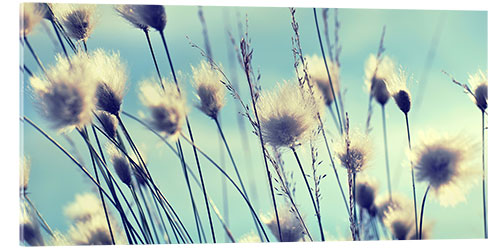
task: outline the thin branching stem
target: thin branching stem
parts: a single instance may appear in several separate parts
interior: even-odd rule
[[[322,223],[321,220],[321,216],[318,207],[319,204],[316,204],[315,200],[313,195],[308,181],[307,180],[307,175],[306,175],[301,163],[298,155],[295,148],[291,146],[291,149],[294,155],[300,169],[306,185],[309,194],[315,211],[315,215],[317,216],[319,228],[321,236],[321,241],[325,241],[325,240]]]

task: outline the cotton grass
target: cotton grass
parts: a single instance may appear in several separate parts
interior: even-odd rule
[[[56,55],[56,65],[47,70],[47,77],[35,76],[29,79],[35,96],[35,102],[41,113],[48,121],[52,123],[52,127],[62,132],[67,132],[76,127],[80,128],[90,123],[92,116],[92,111],[95,105],[95,97],[96,83],[94,74],[88,56],[81,52],[71,57],[71,64],[61,55]]]
[[[90,36],[97,22],[96,11],[96,5],[88,4],[71,4],[69,8],[61,14],[61,21],[67,31],[69,36],[78,41],[86,41]]]
[[[143,30],[148,30],[149,26],[145,23],[143,21],[141,18],[139,10],[141,8],[140,5],[115,5],[114,9],[120,16],[126,20],[134,27]]]
[[[387,85],[387,81],[395,74],[394,69],[394,62],[390,58],[385,56],[381,57],[379,61],[375,55],[371,54],[368,58],[365,64],[365,84],[370,92],[370,95],[373,96],[378,103],[383,106],[386,104],[390,97],[389,88]]]
[[[124,156],[122,152],[117,149],[114,145],[109,145],[108,148],[108,154],[110,155],[111,161],[116,172],[119,178],[125,185],[130,186],[132,183],[131,168],[128,159]]]
[[[408,78],[407,74],[404,70],[400,68],[398,74],[392,74],[386,82],[389,87],[390,94],[391,94],[400,110],[405,114],[409,113],[411,106],[411,96],[409,91],[407,87],[407,78]]]
[[[102,128],[106,135],[113,139],[116,137],[117,133],[117,129],[118,121],[116,117],[105,111],[98,111],[96,114],[97,119],[101,125]]]
[[[299,220],[292,212],[285,208],[281,208],[279,214],[280,218],[279,219],[280,223],[281,235],[281,242],[296,242],[302,240],[305,233],[303,226]],[[261,216],[263,224],[266,224],[276,238],[276,239],[280,239],[276,217],[274,213],[267,216]]]
[[[308,68],[311,78],[312,82],[317,86],[321,93],[323,98],[324,103],[328,106],[331,105],[334,100],[334,96],[331,90],[330,82],[328,76],[324,63],[323,59],[318,56],[315,54],[311,56],[306,56],[308,64]],[[330,61],[328,62],[329,68],[329,72],[331,76],[334,92],[335,90],[335,96],[339,96],[339,69],[336,63]]]
[[[21,242],[25,242],[31,246],[41,246],[45,245],[40,229],[40,226],[36,217],[33,211],[28,207],[26,203],[22,202],[20,209],[20,238]]]
[[[426,135],[422,135],[420,144],[413,152],[412,159],[415,164],[415,171],[417,181],[428,183],[430,187],[434,192],[439,201],[442,206],[453,206],[466,200],[465,196],[468,191],[478,179],[480,172],[474,168],[474,162],[476,154],[476,145],[471,138],[460,136],[459,135],[451,136],[444,134],[438,135],[434,132],[430,132]]]
[[[364,174],[365,175],[360,175],[356,182],[356,192],[355,190],[357,204],[362,208],[366,209],[369,211],[374,206],[374,202],[376,197],[378,186],[375,179],[371,177]]]
[[[357,129],[351,129],[348,134],[344,134],[342,137],[341,143],[337,143],[334,145],[336,154],[338,158],[344,167],[350,170],[355,172],[359,172],[365,169],[369,164],[372,158],[372,144],[371,140],[367,134],[361,132]]]
[[[396,209],[390,208],[386,213],[383,220],[384,224],[388,227],[394,237],[398,240],[406,240],[408,235],[411,231],[415,229],[414,224],[413,216],[412,215],[411,210],[401,209]]]
[[[193,74],[194,86],[198,98],[200,102],[197,107],[205,114],[213,119],[217,119],[218,114],[224,105],[226,100],[224,99],[225,93],[225,89],[224,85],[220,82],[222,77],[220,72],[212,68],[210,64],[206,61],[201,61],[198,67],[191,66]]]
[[[317,107],[314,99],[307,91],[303,91],[299,86],[289,83],[285,83],[278,86],[276,90],[272,92],[266,92],[262,93],[258,100],[257,106],[259,114],[263,138],[265,143],[277,148],[284,147],[293,147],[298,145],[305,140],[310,139],[313,131],[318,125],[315,117],[317,113]]]
[[[140,23],[145,24],[161,32],[164,30],[167,21],[164,7],[161,5],[138,5],[134,7],[134,9],[137,14]]]
[[[149,120],[150,124],[157,130],[164,133],[169,136],[176,137],[180,132],[185,121],[185,117],[187,113],[185,98],[178,92],[174,83],[167,82],[163,80],[165,88],[164,90],[152,79],[140,82],[140,98],[144,105],[149,108],[151,117]]]
[[[29,35],[34,29],[35,26],[44,18],[46,11],[38,6],[37,4],[33,3],[23,3],[22,5],[21,3],[20,14],[20,35],[21,37]]]
[[[20,190],[22,195],[25,191],[26,192],[28,186],[30,173],[31,167],[31,161],[29,157],[23,156],[20,161],[21,165],[20,170]]]
[[[472,93],[474,93],[475,98],[473,98],[473,99],[480,110],[484,111],[487,109],[488,105],[488,82],[486,74],[481,70],[478,70],[475,74],[469,75],[469,77],[468,81],[472,88]]]

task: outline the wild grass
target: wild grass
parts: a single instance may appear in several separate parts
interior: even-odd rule
[[[474,169],[477,149],[473,139],[464,135],[421,136],[419,144],[413,144],[410,129],[411,93],[406,87],[406,71],[397,72],[393,60],[386,55],[385,37],[398,38],[383,26],[376,54],[367,56],[364,80],[368,89],[368,112],[365,124],[358,124],[351,118],[361,116],[345,104],[357,102],[344,93],[355,83],[341,81],[341,33],[340,10],[334,8],[333,25],[329,25],[329,9],[323,9],[321,20],[317,15],[317,9],[288,9],[290,26],[291,41],[283,41],[290,49],[291,64],[285,67],[296,76],[281,83],[268,83],[268,71],[262,75],[254,58],[260,52],[253,43],[249,32],[253,20],[247,16],[241,20],[226,20],[225,27],[215,27],[200,6],[192,19],[199,19],[204,50],[188,37],[183,42],[201,55],[200,60],[190,62],[192,73],[176,71],[183,50],[169,40],[179,36],[167,21],[168,8],[158,5],[116,5],[116,19],[127,23],[144,34],[147,43],[136,47],[149,62],[154,76],[140,84],[140,109],[149,111],[149,117],[140,112],[136,115],[130,105],[138,93],[128,93],[136,83],[129,80],[125,59],[117,51],[109,52],[96,46],[101,38],[93,33],[99,26],[99,5],[41,4],[22,4],[20,44],[34,65],[19,65],[33,100],[28,104],[41,115],[31,118],[22,113],[20,121],[52,145],[50,157],[60,157],[70,161],[88,185],[67,208],[69,231],[60,232],[30,198],[32,194],[44,196],[30,186],[29,181],[41,177],[31,174],[30,165],[42,168],[35,157],[22,158],[20,196],[22,216],[20,221],[21,243],[26,245],[163,244],[182,244],[254,241],[265,242],[328,241],[332,230],[340,228],[342,234],[350,234],[349,240],[419,240],[432,238],[429,219],[434,212],[427,208],[424,224],[424,209],[432,196],[444,207],[467,201],[468,190],[482,180],[482,197],[484,238],[488,238],[486,191],[486,155],[487,75],[480,70],[469,78],[469,84],[463,84],[447,73],[453,82],[464,90],[481,112],[481,169]],[[412,177],[401,187],[391,187],[389,137],[403,138],[406,143],[397,146],[409,149],[408,165]],[[41,39],[31,39],[37,26],[49,21],[58,40],[53,42],[63,54],[54,53],[55,63],[37,53]],[[406,133],[397,133],[387,127],[387,122],[397,118],[387,116],[391,98],[404,114]],[[381,105],[382,133],[372,130],[373,100]],[[229,74],[220,62],[221,53],[211,46],[223,40],[227,43]],[[140,144],[155,144],[154,151],[162,155],[163,162],[148,159]],[[384,158],[386,180],[376,180],[378,160]],[[372,144],[374,136],[383,136],[383,157]],[[417,198],[416,185],[420,181],[427,187],[421,201]],[[212,141],[220,140],[220,161],[212,155],[216,147]],[[214,29],[221,29],[226,36],[210,41]],[[409,191],[411,186],[413,204],[397,193]],[[236,109],[225,109],[227,93]],[[164,58],[157,54],[157,41],[164,48]],[[213,128],[200,121],[200,117],[213,121]],[[236,115],[237,124],[233,126],[226,117]],[[225,169],[224,157],[230,160],[233,169]],[[337,186],[340,193],[327,190],[326,186]],[[314,37],[305,37],[302,32],[313,30]],[[305,39],[318,40],[311,49]],[[238,35],[232,34],[232,22],[238,27]],[[384,200],[380,190],[387,190],[388,198]],[[191,91],[195,93],[197,100],[189,100]],[[66,176],[55,176],[51,181],[58,181]],[[388,183],[381,189],[377,183],[382,181]],[[240,78],[246,80],[246,89],[241,85]],[[305,50],[314,52],[312,56],[304,55]],[[166,66],[171,74],[161,74]],[[180,182],[165,183],[168,178]],[[239,136],[232,132],[237,125]],[[324,115],[325,107],[331,115]],[[331,218],[345,218],[333,222]]]

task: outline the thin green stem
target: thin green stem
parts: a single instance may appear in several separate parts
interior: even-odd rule
[[[316,8],[313,8],[314,15],[316,27],[316,29],[321,50],[323,59],[326,69],[329,81],[329,83],[330,89],[332,93],[337,114],[338,122],[340,126],[340,133],[343,134],[343,125],[342,120],[340,116],[340,113],[337,101],[336,95],[334,90],[332,81],[327,61],[326,59],[322,41],[317,17]]]
[[[316,204],[315,200],[313,195],[308,180],[307,182],[307,177],[301,163],[298,155],[294,147],[290,147],[294,155],[299,167],[301,172],[309,194],[315,211],[315,215],[317,216],[319,228],[321,236],[321,241],[325,241],[325,240],[322,223],[321,220],[321,216],[318,207],[319,204]]]
[[[420,220],[419,230],[418,237],[419,240],[422,240],[422,235],[423,221],[424,209],[425,203],[427,196],[429,190],[431,186],[429,184],[425,192],[422,203],[421,207]]]
[[[387,178],[387,182],[389,194],[389,198],[392,203],[392,196],[391,179],[390,175],[389,158],[388,146],[387,137],[386,117],[385,112],[385,106],[383,105],[381,105],[382,114],[383,130],[384,142],[385,156],[386,170]]]
[[[486,169],[485,162],[485,113],[486,112],[482,111],[482,132],[481,130],[482,136],[482,186],[483,206],[483,216],[484,236],[486,240],[488,237],[487,215],[486,192],[486,180],[485,173]]]
[[[417,207],[416,196],[415,179],[413,162],[411,160],[410,162],[411,168],[412,182],[413,200],[414,204],[414,208],[415,226],[416,237],[418,240],[419,235],[418,234],[418,224]],[[410,152],[412,151],[411,141],[410,132],[409,122],[408,115],[409,114],[405,113],[406,126],[407,130],[408,143]]]

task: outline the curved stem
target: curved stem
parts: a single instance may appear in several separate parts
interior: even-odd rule
[[[418,226],[417,205],[416,200],[416,196],[415,179],[413,162],[411,160],[410,165],[411,165],[412,185],[413,197],[414,207],[415,227],[416,237],[418,240],[419,235]],[[410,132],[408,115],[409,114],[405,113],[406,126],[407,130],[408,143],[410,152],[412,151],[411,142]]]
[[[426,190],[424,195],[421,207],[420,222],[419,228],[418,239],[421,240],[422,238],[423,219],[424,212],[424,208],[427,195],[430,188],[430,185],[429,185]]]
[[[194,146],[195,146],[196,150],[199,152],[213,165],[225,176],[241,195],[247,204],[252,214],[257,221],[261,230],[262,230],[267,241],[269,242],[269,240],[262,224],[256,212],[250,202],[239,187],[238,186],[226,172],[214,161],[197,146],[188,139],[185,135],[181,133],[182,138]]]
[[[390,200],[392,203],[392,198],[391,179],[390,175],[389,158],[388,147],[387,136],[386,119],[385,110],[385,106],[383,105],[381,105],[382,114],[383,130],[384,141],[385,157],[386,168],[387,180],[389,195]]]
[[[332,93],[336,109],[338,121],[340,126],[340,133],[343,134],[343,125],[342,120],[340,116],[340,113],[337,101],[336,95],[334,90],[332,81],[327,61],[326,59],[322,41],[316,12],[316,8],[313,8],[314,15],[317,33],[320,46],[324,63],[326,68],[327,74],[328,76],[330,89]]]
[[[318,207],[316,203],[309,184],[304,170],[301,163],[297,153],[294,147],[291,147],[291,149],[296,159],[300,169],[305,182],[307,187],[307,189],[314,207],[316,216],[317,216],[319,226],[321,237],[321,241],[325,241],[324,234],[321,220],[321,216]]]
[[[487,215],[486,192],[485,173],[486,169],[485,164],[485,113],[486,112],[482,111],[482,161],[482,186],[483,206],[483,215],[484,235],[485,239],[489,238],[488,237]]]

